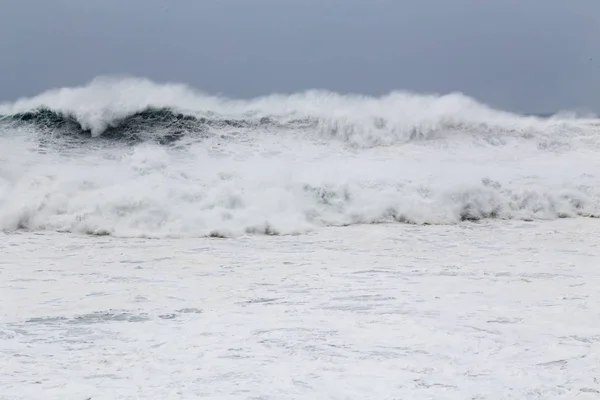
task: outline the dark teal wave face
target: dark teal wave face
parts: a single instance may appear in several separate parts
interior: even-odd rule
[[[290,119],[283,121],[262,115],[246,116],[242,115],[238,118],[227,118],[210,111],[206,111],[203,116],[186,114],[167,108],[148,108],[134,113],[123,118],[111,120],[106,127],[98,137],[94,137],[90,129],[85,127],[72,115],[41,107],[34,110],[11,115],[0,116],[0,126],[12,128],[29,128],[39,133],[68,139],[111,140],[131,144],[148,141],[164,145],[173,144],[185,137],[190,137],[196,140],[211,136],[222,134],[226,132],[230,135],[248,134],[255,131],[274,129],[293,130],[297,129],[316,128],[319,122],[318,118],[306,118]]]
[[[142,141],[141,133],[160,130],[165,133],[157,139],[169,142],[175,140],[185,132],[202,132],[202,124],[194,117],[172,112],[167,109],[147,109],[121,119],[112,121],[110,123],[101,135],[102,139],[112,139],[130,142]],[[36,110],[4,117],[1,122],[17,127],[27,126],[43,133],[49,133],[82,138],[92,138],[91,131],[82,126],[74,116],[56,112],[46,108],[41,108]]]
[[[210,130],[215,131],[222,129],[250,129],[280,124],[266,117],[255,119],[242,119],[220,118],[216,115],[212,118],[198,117],[175,112],[167,108],[157,109],[149,108],[120,119],[112,120],[100,136],[100,139],[111,139],[129,142],[137,142],[146,140],[149,136],[155,139],[158,143],[167,144],[178,140],[187,134],[191,134],[197,136],[208,135]],[[13,127],[30,127],[40,132],[63,135],[68,137],[93,138],[90,129],[85,128],[72,115],[56,112],[47,108],[40,108],[32,111],[5,116],[0,116],[0,124]],[[155,135],[146,135],[153,132]]]

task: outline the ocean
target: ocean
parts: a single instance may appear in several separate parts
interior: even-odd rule
[[[600,395],[600,319],[595,305],[600,303],[600,119],[565,113],[544,116],[522,115],[494,109],[460,93],[441,95],[395,92],[379,97],[312,91],[240,100],[205,94],[181,84],[161,84],[138,78],[98,78],[84,86],[59,89],[0,105],[0,399],[540,399],[593,399]]]

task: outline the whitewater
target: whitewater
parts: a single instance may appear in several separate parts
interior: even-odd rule
[[[239,100],[206,94],[182,84],[162,84],[139,78],[99,78],[83,86],[52,90],[0,106],[0,399],[194,399],[368,399],[553,399],[596,398],[600,392],[600,336],[598,332],[600,200],[600,119],[564,112],[549,116],[522,115],[494,109],[459,92],[441,95],[397,91],[379,97],[316,91]]]

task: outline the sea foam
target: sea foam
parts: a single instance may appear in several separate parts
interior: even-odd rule
[[[394,92],[379,98],[317,91],[240,100],[207,95],[180,84],[158,84],[147,80],[98,78],[86,86],[53,90],[34,97],[0,105],[0,230],[50,230],[121,236],[235,236],[245,234],[300,234],[320,227],[373,223],[449,224],[493,218],[544,219],[571,217],[596,217],[600,215],[600,193],[597,186],[600,168],[600,131],[598,119],[559,115],[548,118],[521,115],[495,110],[459,93],[440,95]]]

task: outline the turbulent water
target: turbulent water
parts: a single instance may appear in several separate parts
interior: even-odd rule
[[[0,106],[0,399],[367,399],[434,398],[457,399],[596,399],[600,390],[600,343],[597,320],[600,293],[598,259],[600,216],[600,120],[569,115],[525,116],[495,110],[461,94],[438,96],[397,92],[378,98],[316,91],[243,100],[208,96],[181,85],[161,85],[141,79],[98,79],[85,86],[61,89]]]
[[[18,230],[71,232],[126,237],[236,236],[244,234],[303,234],[323,227],[381,223],[446,224],[493,218],[523,220],[600,217],[600,120],[566,115],[543,117],[519,115],[496,110],[458,93],[441,96],[396,92],[378,98],[319,91],[237,100],[205,95],[182,85],[158,84],[142,79],[96,79],[86,86],[49,91],[38,96],[0,105],[0,229],[9,232]]]

